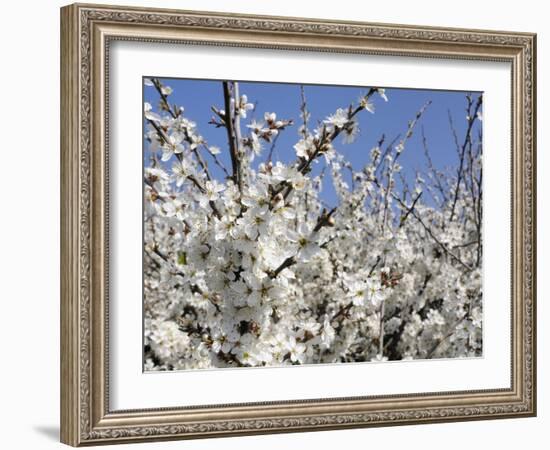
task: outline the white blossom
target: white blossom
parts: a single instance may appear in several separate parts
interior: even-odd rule
[[[328,116],[324,121],[325,125],[326,124],[332,125],[339,128],[343,128],[346,123],[348,123],[349,119],[347,112],[343,109],[342,108],[338,108],[336,112],[332,115]]]
[[[323,120],[309,110],[295,143],[288,146],[294,161],[277,160],[276,152],[253,163],[266,142],[267,146],[293,122],[279,118],[275,112],[265,112],[261,120],[243,121],[237,157],[241,165],[240,182],[229,165],[225,176],[216,176],[210,169],[231,160],[229,150],[208,144],[202,126],[187,117],[182,106],[170,105],[171,115],[160,100],[156,111],[151,102],[144,104],[146,159],[144,173],[144,370],[183,370],[222,367],[239,367],[479,356],[483,351],[482,248],[481,206],[479,184],[483,152],[475,152],[464,163],[466,189],[460,189],[453,207],[457,168],[424,170],[414,175],[407,194],[398,180],[408,169],[400,155],[409,144],[417,118],[403,126],[402,139],[394,144],[358,133],[358,121],[369,120],[376,107],[391,108],[384,88],[374,88],[359,98],[359,106],[339,108]],[[344,143],[356,139],[363,145],[366,164],[357,168],[344,158],[337,135],[342,135]],[[237,116],[244,120],[255,105],[244,93],[236,99],[232,93],[231,103]],[[166,97],[175,91],[156,79],[144,79],[144,85],[158,87]],[[337,199],[332,206],[326,204],[321,190],[326,186],[334,190]],[[224,128],[224,111],[215,108],[214,126]],[[472,133],[472,145],[481,150],[481,144]],[[475,124],[481,127],[481,110]],[[452,192],[442,192],[438,182]]]

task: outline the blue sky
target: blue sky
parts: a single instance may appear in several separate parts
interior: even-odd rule
[[[458,165],[458,158],[448,119],[448,112],[452,115],[460,142],[463,138],[467,124],[466,117],[466,92],[386,88],[387,103],[376,94],[373,98],[376,109],[374,114],[364,111],[358,115],[360,131],[353,144],[345,144],[338,138],[334,145],[356,169],[363,167],[370,157],[370,151],[378,142],[383,133],[386,138],[386,145],[399,135],[404,136],[409,122],[427,101],[432,102],[420,120],[399,161],[406,179],[413,184],[415,170],[424,170],[426,166],[421,135],[421,126],[423,126],[434,165],[439,169]],[[294,125],[283,131],[277,141],[273,159],[288,162],[296,160],[294,145],[299,138],[298,129],[301,124],[300,111],[301,98],[299,84],[240,82],[240,93],[248,95],[248,102],[257,103],[255,112],[249,112],[247,118],[241,121],[243,128],[252,118],[263,119],[264,112],[276,112],[277,118],[294,120]],[[223,109],[222,81],[161,78],[162,83],[173,88],[173,94],[169,96],[170,103],[185,107],[184,116],[197,123],[198,131],[210,144],[220,147],[222,153],[219,157],[229,169],[230,165],[225,129],[207,124],[212,116],[211,104]],[[351,103],[357,104],[360,95],[366,93],[370,87],[311,85],[303,85],[310,114],[310,128],[340,108],[345,108]],[[333,189],[327,177],[321,197],[330,205],[338,203]],[[159,97],[154,87],[144,86],[144,101],[149,102],[157,109]],[[223,172],[210,162],[211,173],[216,177],[223,179]],[[264,144],[264,152],[254,164],[264,161],[269,149],[269,144]],[[319,163],[312,173],[320,171]],[[481,123],[476,120],[476,128]],[[145,150],[146,165],[148,156]]]

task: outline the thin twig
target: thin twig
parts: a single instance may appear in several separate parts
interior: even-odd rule
[[[227,133],[232,166],[232,176],[235,183],[241,192],[242,190],[242,183],[240,161],[240,156],[238,153],[238,147],[235,134],[233,117],[235,112],[233,107],[231,104],[231,100],[232,96],[231,87],[228,81],[223,81],[223,89],[225,109],[224,119],[224,123]]]
[[[164,102],[165,110],[169,112],[171,116],[175,119],[179,116],[179,112],[177,113],[173,111],[172,110],[170,105],[168,101],[167,95],[162,92],[162,85],[159,79],[153,78],[151,80],[153,84],[160,96],[163,102]]]
[[[153,120],[147,119],[149,123],[153,125],[153,126],[157,131],[159,137],[169,146],[169,142],[164,132]],[[206,190],[194,176],[190,175],[187,178],[198,188],[200,192],[204,194]],[[213,201],[208,201],[211,208],[218,219],[221,219],[222,215]],[[181,156],[178,154],[176,156],[181,162]]]
[[[209,146],[205,143],[202,143],[203,146],[209,154],[213,159],[216,165],[225,173],[226,177],[230,177],[230,175],[226,168],[212,151]]]
[[[433,240],[441,247],[444,252],[454,259],[465,268],[469,271],[474,270],[470,266],[465,263],[456,255],[451,251],[439,240],[428,226],[424,222],[418,214],[413,210],[411,210],[412,216],[416,218]],[[396,200],[401,203],[400,197],[396,197]]]
[[[268,155],[266,159],[266,162],[271,162],[272,160],[273,153],[275,149],[277,141],[280,135],[280,133],[278,133],[273,139],[272,144],[268,153]]]
[[[331,143],[337,138],[344,129],[345,128],[336,127],[329,133],[325,125],[322,130],[321,136],[317,145],[311,156],[307,159],[302,158],[295,162],[296,169],[303,174],[305,174],[310,170],[310,166],[317,157],[323,154]],[[294,188],[287,181],[282,181],[278,188],[274,190],[272,197],[273,198],[278,194],[284,191],[283,196],[286,200]],[[350,111],[348,114],[348,121],[350,121],[361,111],[366,108],[360,105],[352,110],[350,105]],[[375,88],[371,88],[365,96],[364,95],[365,103],[378,90]]]
[[[395,168],[396,163],[400,156],[403,152],[405,143],[412,135],[415,127],[418,121],[422,116],[425,111],[430,105],[431,101],[429,100],[424,104],[416,114],[414,119],[408,123],[408,127],[404,138],[402,138],[398,145],[401,149],[396,150],[396,153],[388,170],[387,175],[387,181],[384,199],[384,210],[382,226],[382,230],[385,228],[387,220],[388,210],[389,210],[388,206],[389,200],[388,196],[389,192],[393,189],[392,185],[393,179],[393,175]]]
[[[317,223],[312,232],[311,235],[312,236],[325,226],[330,226],[332,223],[332,217],[336,210],[336,206],[328,212],[325,209],[318,218]],[[289,267],[295,264],[296,260],[297,254],[296,255],[288,257],[274,270],[269,273],[269,277],[273,279],[277,277],[284,269]]]
[[[436,184],[436,186],[442,197],[441,205],[447,203],[447,198],[446,191],[442,185],[440,177],[433,164],[424,130],[423,124],[421,128],[422,142],[424,153],[428,163],[428,167]]]
[[[303,85],[300,85],[301,102],[300,109],[302,114],[303,126],[302,134],[304,139],[306,139],[308,134],[308,115],[309,113],[307,109],[307,105],[304,87]]]
[[[405,215],[401,217],[399,227],[400,228],[404,225],[407,219],[416,206],[416,204],[422,195],[424,193],[421,191],[416,197],[413,202],[412,204],[407,210]]]
[[[457,179],[449,221],[452,222],[454,218],[456,205],[458,199],[462,177],[463,167],[464,161],[464,157],[467,145],[471,138],[471,131],[474,123],[476,119],[477,114],[482,103],[482,96],[480,95],[478,99],[474,108],[473,113],[471,113],[471,99],[469,99],[468,116],[468,125],[462,147],[461,146],[459,167],[457,170]]]
[[[469,315],[468,311],[463,316],[456,321],[450,328],[450,329],[445,336],[438,340],[427,353],[426,359],[431,359],[439,347],[458,330],[455,329],[464,322]]]
[[[469,271],[473,270],[470,266],[465,263],[456,255],[451,251],[439,240],[428,226],[424,222],[420,216],[411,208],[410,213],[422,226],[425,230],[430,236],[441,248],[444,252],[454,259],[465,268]],[[398,196],[393,193],[392,192],[392,197],[405,209],[409,209],[402,201]],[[375,179],[373,180],[379,188],[381,184]]]

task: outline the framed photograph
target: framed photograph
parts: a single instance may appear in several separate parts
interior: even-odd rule
[[[61,226],[61,441],[72,446],[145,441],[532,416],[536,415],[535,254],[536,35],[528,33],[457,29],[76,4],[61,9]]]

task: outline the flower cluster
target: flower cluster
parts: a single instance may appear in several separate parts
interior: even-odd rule
[[[336,148],[341,134],[344,144],[354,138],[358,132],[357,118],[364,110],[374,114],[374,100],[387,98],[383,88],[372,88],[354,105],[340,109],[310,130],[306,101],[304,97],[295,162],[288,164],[268,158],[254,167],[251,162],[262,153],[262,143],[269,143],[294,123],[271,112],[241,127],[241,122],[254,107],[239,91],[238,83],[223,82],[225,105],[214,105],[211,125],[226,130],[232,167],[226,169],[218,158],[220,151],[200,135],[196,124],[184,115],[184,109],[170,104],[171,88],[154,78],[145,83],[159,92],[159,107],[145,103],[146,145],[151,159],[144,172],[144,276],[145,370],[173,370],[220,367],[239,367],[474,356],[482,352],[481,233],[481,143],[470,133],[460,151],[462,162],[460,170],[443,174],[430,164],[425,179],[418,175],[414,188],[397,187],[396,178],[400,171],[399,158],[424,109],[409,124],[403,140],[384,149],[383,139],[372,152],[367,166],[353,169]],[[330,172],[339,200],[338,207],[330,208],[323,204],[321,193],[326,171]],[[468,98],[469,125],[480,119],[481,99]],[[208,161],[222,167],[227,178],[215,179],[209,171]],[[323,161],[327,170],[313,177],[312,165]],[[420,199],[424,191],[433,197],[431,203]],[[344,174],[351,170],[351,186]]]

